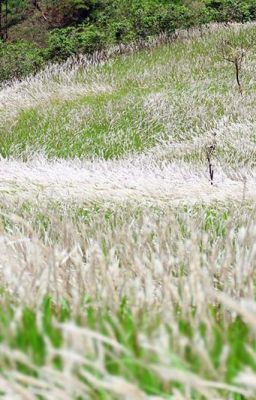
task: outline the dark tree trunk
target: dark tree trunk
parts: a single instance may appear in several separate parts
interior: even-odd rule
[[[8,0],[0,0],[0,40],[6,41],[8,36],[7,18],[8,10]]]
[[[31,4],[40,11],[41,11],[41,9],[39,5],[37,0],[31,0]]]

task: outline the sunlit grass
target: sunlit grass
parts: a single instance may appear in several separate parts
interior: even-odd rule
[[[242,141],[240,160],[246,159],[245,152],[255,141],[255,92],[254,72],[256,59],[253,45],[249,47],[242,69],[242,78],[244,89],[243,99],[237,91],[234,68],[221,58],[220,44],[223,37],[245,44],[255,36],[255,26],[249,24],[244,27],[221,28],[200,38],[189,39],[127,55],[122,56],[94,67],[83,67],[81,61],[74,62],[72,66],[53,69],[27,82],[2,90],[1,133],[0,145],[2,155],[7,156],[25,154],[30,151],[42,151],[51,158],[58,157],[67,158],[99,156],[105,158],[121,157],[130,153],[139,153],[162,142],[192,142],[196,139],[202,140],[213,131],[219,133],[218,144],[226,153],[225,160],[229,153],[228,146],[234,144],[233,130],[239,130],[239,140]]]
[[[99,62],[94,64],[83,59],[60,66],[50,67],[35,77],[11,84],[0,91],[0,150],[3,157],[0,163],[0,397],[11,399],[47,399],[212,400],[253,400],[256,395],[255,241],[256,237],[255,198],[256,194],[255,177],[255,48],[249,48],[242,72],[244,95],[238,94],[233,69],[219,58],[218,45],[223,36],[247,41],[255,37],[255,24],[227,28],[212,26],[201,38],[198,31],[182,32],[176,43],[150,46],[138,53],[128,47],[130,53],[107,60],[95,57]],[[214,136],[217,144],[213,160],[214,184],[210,186],[205,150]]]
[[[126,395],[136,399],[142,396],[157,395],[163,398],[171,394],[175,398],[189,393],[190,398],[200,399],[217,397],[224,400],[227,395],[233,399],[242,398],[239,393],[253,399],[253,386],[244,385],[240,374],[250,367],[254,371],[256,366],[254,361],[255,335],[253,322],[254,268],[255,212],[250,204],[244,204],[244,214],[240,213],[239,205],[218,203],[207,206],[151,208],[137,207],[93,205],[76,209],[60,203],[52,203],[44,207],[40,204],[18,203],[9,209],[2,205],[1,265],[6,265],[1,269],[2,291],[0,320],[1,330],[1,365],[4,370],[2,387],[13,394],[18,387],[31,393],[46,395],[48,391],[57,396],[68,390],[70,396],[89,394],[89,398],[122,398]],[[15,379],[16,387],[13,392],[9,383]],[[69,386],[61,377],[63,373],[68,377]]]

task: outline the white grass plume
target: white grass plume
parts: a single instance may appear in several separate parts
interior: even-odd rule
[[[29,200],[36,199],[38,196],[45,200],[50,199],[79,204],[96,201],[103,202],[123,202],[128,201],[140,203],[148,202],[155,204],[184,203],[190,204],[204,202],[234,200],[242,201],[244,186],[244,182],[246,178],[246,196],[247,200],[254,200],[256,193],[255,183],[256,170],[243,168],[237,171],[226,166],[222,167],[216,162],[214,180],[214,187],[210,187],[206,161],[197,165],[192,163],[158,161],[148,155],[139,157],[132,157],[122,160],[105,161],[59,160],[48,161],[42,157],[35,158],[27,162],[3,159],[0,162],[0,195],[12,198],[18,197]]]

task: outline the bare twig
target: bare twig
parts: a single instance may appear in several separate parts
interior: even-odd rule
[[[210,145],[206,147],[206,154],[208,165],[210,179],[211,185],[213,185],[214,173],[214,171],[212,161],[212,157],[214,152],[216,148],[216,143],[215,138],[213,142],[211,145]]]
[[[240,77],[242,68],[242,64],[245,56],[246,54],[246,49],[243,45],[243,47],[235,48],[231,43],[227,41],[223,41],[221,46],[221,50],[222,58],[226,61],[233,64],[235,68],[236,81],[238,86],[239,92],[242,96],[243,90]]]

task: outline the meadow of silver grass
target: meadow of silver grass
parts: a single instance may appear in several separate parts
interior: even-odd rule
[[[218,46],[223,36],[244,35],[246,40],[255,34],[255,24],[237,25],[226,27],[215,25],[199,30],[180,32],[175,40],[162,36],[148,43],[120,47],[92,57],[69,60],[66,64],[50,66],[44,71],[23,81],[7,83],[0,91],[0,126],[3,139],[1,143],[12,142],[6,156],[0,159],[0,271],[1,309],[7,312],[11,303],[11,322],[6,328],[0,316],[0,398],[9,399],[181,399],[256,399],[255,339],[256,323],[255,281],[256,277],[255,158],[255,122],[256,118],[255,77],[256,57],[253,45],[248,49],[243,67],[243,95],[237,90],[232,67],[219,58]],[[34,361],[32,355],[13,344],[22,323],[26,308],[34,309],[38,331],[43,338],[46,355],[43,366]],[[53,320],[54,328],[62,334],[61,345],[55,346],[44,331],[42,305],[49,295],[56,310],[67,301],[71,315],[67,321]],[[126,329],[118,317],[123,299],[132,319],[137,352],[129,349]],[[141,385],[143,378],[132,374],[129,365],[143,369],[154,376],[161,391],[154,394]],[[102,118],[108,128],[97,143],[82,133]],[[210,186],[206,149],[216,139],[216,150],[213,156],[214,180]],[[81,136],[88,152],[83,156],[70,154],[74,141]],[[90,328],[84,316],[91,306],[98,317],[95,329]],[[234,356],[244,362],[227,378]],[[67,148],[67,156],[58,157],[58,150],[62,145]],[[105,148],[122,150],[105,158]],[[118,365],[118,373],[111,372],[109,358]],[[138,133],[139,151],[133,143],[134,130]],[[101,310],[106,310],[107,318],[101,320]],[[131,111],[132,118],[126,115],[127,108]],[[56,368],[56,359],[62,367]]]
[[[32,204],[21,218],[20,204],[12,204],[11,208],[2,211],[2,231],[0,242],[1,285],[18,303],[10,332],[3,332],[3,336],[15,334],[22,315],[19,308],[25,305],[37,308],[45,296],[50,294],[56,304],[65,298],[70,302],[74,316],[81,306],[81,299],[85,295],[97,307],[108,307],[114,319],[122,298],[126,298],[135,321],[139,321],[140,315],[146,315],[150,322],[160,317],[161,321],[149,336],[137,331],[138,346],[145,350],[145,358],[136,362],[144,363],[155,373],[170,392],[172,399],[193,398],[193,391],[208,399],[226,399],[227,393],[239,393],[254,399],[256,374],[250,369],[241,371],[232,384],[227,384],[223,378],[228,367],[229,345],[224,343],[218,367],[213,364],[210,351],[213,345],[216,322],[209,309],[213,306],[218,309],[223,325],[228,327],[238,316],[243,319],[254,338],[256,325],[255,310],[255,238],[256,232],[255,213],[249,205],[244,205],[245,215],[240,214],[241,203],[225,205],[215,204],[211,210],[218,210],[216,219],[208,231],[203,228],[207,209],[190,207],[186,212],[180,208],[166,206],[161,209],[142,209],[126,204],[111,207],[110,217],[106,218],[106,208],[92,214],[86,222],[80,217],[72,218],[74,209],[58,211],[59,205],[53,204],[43,209],[41,204]],[[1,388],[6,388],[10,398],[15,394],[20,398],[33,398],[40,394],[49,398],[73,398],[80,395],[84,398],[90,398],[91,386],[104,389],[110,398],[146,399],[155,397],[146,395],[135,382],[129,382],[119,376],[110,376],[105,367],[105,357],[109,351],[118,359],[123,353],[133,357],[126,348],[119,343],[111,327],[107,327],[108,336],[77,325],[72,321],[57,325],[63,333],[64,338],[61,348],[56,349],[47,341],[47,361],[45,366],[38,368],[21,352],[12,350],[2,342],[1,347],[3,371]],[[200,372],[194,375],[186,364],[185,355],[187,346],[192,347],[194,356],[200,363]],[[15,367],[20,361],[37,372],[36,379],[16,371]],[[180,332],[179,320],[189,321],[193,333],[190,339]],[[53,361],[58,354],[63,360],[63,371],[55,371]],[[168,389],[173,381],[182,383],[182,391]],[[47,228],[38,218],[39,211],[48,221]],[[154,354],[155,362],[148,366],[147,354]],[[255,357],[254,348],[247,343],[247,350]],[[83,383],[77,378],[78,370],[80,375],[85,377],[87,384]],[[231,208],[230,214],[225,222],[223,216]],[[38,322],[40,327],[40,310],[38,310]],[[206,331],[200,330],[203,323]]]

